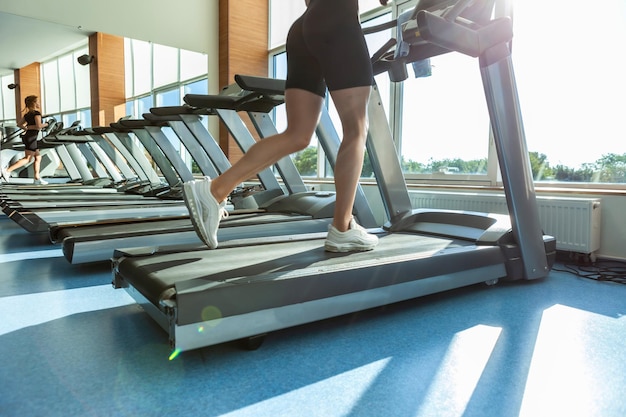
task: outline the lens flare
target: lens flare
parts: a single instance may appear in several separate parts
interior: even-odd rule
[[[202,309],[201,315],[202,321],[207,322],[211,321],[213,326],[217,325],[222,317],[221,310],[215,306],[207,306]]]
[[[171,361],[173,360],[180,355],[181,351],[180,349],[176,349],[170,354],[169,358],[169,361]]]

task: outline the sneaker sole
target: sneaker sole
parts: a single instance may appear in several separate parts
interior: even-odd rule
[[[370,251],[374,249],[378,244],[374,244],[366,246],[349,244],[343,245],[337,245],[325,243],[324,247],[325,251],[337,253],[354,252],[361,252]]]
[[[218,244],[212,244],[208,236],[204,234],[205,226],[195,219],[202,219],[202,209],[196,205],[197,197],[195,190],[194,183],[185,183],[183,186],[183,199],[187,208],[190,213],[190,218],[196,232],[196,233],[203,243],[211,249],[215,249]]]

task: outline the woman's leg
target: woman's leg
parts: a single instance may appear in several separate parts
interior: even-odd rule
[[[213,180],[211,184],[211,190],[213,195],[218,202],[224,201],[237,185],[273,164],[283,157],[304,149],[309,144],[316,127],[323,102],[323,98],[317,95],[302,89],[288,89],[285,93],[285,100],[287,120],[287,127],[285,131],[279,134],[260,140],[247,151],[242,158],[223,174]]]
[[[30,150],[25,150],[25,157],[17,161],[12,165],[7,168],[6,173],[9,174],[14,170],[23,166],[33,159],[34,157],[35,159],[35,152]]]
[[[40,180],[40,170],[41,160],[42,158],[40,153],[38,149],[34,154],[34,164],[33,162],[34,170],[34,179],[36,180]]]
[[[225,216],[225,200],[234,188],[243,181],[253,176],[285,156],[302,149],[308,145],[316,127],[323,101],[323,97],[301,89],[290,88],[285,91],[285,99],[288,127],[284,132],[261,140],[251,147],[238,162],[223,174],[212,180],[191,181],[183,184],[183,197],[188,208],[193,225],[199,237],[209,248],[214,249],[218,245],[217,232],[221,218]]]
[[[336,194],[336,201],[333,224],[337,230],[344,232],[349,229],[349,225],[352,218],[352,211],[358,182],[362,171],[367,131],[367,106],[371,90],[370,86],[337,90],[330,93],[339,115],[342,124],[343,136],[342,142],[338,152],[336,166],[334,171]]]
[[[342,123],[343,137],[338,153],[334,174],[335,178],[336,198],[333,223],[329,230],[324,246],[326,251],[337,252],[365,251],[374,249],[378,243],[377,235],[370,234],[353,220],[352,213],[356,190],[362,169],[367,131],[367,105],[371,89],[370,85],[365,87],[354,87],[331,91],[331,95],[339,114]]]

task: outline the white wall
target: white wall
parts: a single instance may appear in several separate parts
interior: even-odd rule
[[[570,197],[599,198],[602,200],[601,205],[601,237],[600,248],[596,255],[600,258],[626,260],[626,196],[622,193],[611,194],[591,193],[579,194],[565,193],[561,196]]]

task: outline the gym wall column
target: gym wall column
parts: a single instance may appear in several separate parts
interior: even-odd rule
[[[268,55],[269,1],[251,0],[220,0],[219,5],[219,80],[220,88],[233,83],[235,74],[259,76],[268,76]],[[236,162],[242,155],[239,148],[230,137],[225,127],[220,125],[219,144],[232,163]],[[255,131],[248,122],[251,133]]]
[[[46,110],[43,105],[43,101],[41,98],[41,87],[40,64],[38,61],[25,67],[14,70],[14,83],[18,85],[15,91],[15,105],[17,122],[19,122],[24,108],[24,99],[30,95],[35,95],[39,97],[42,104],[42,110],[45,114]]]
[[[94,56],[95,60],[90,64],[90,82],[92,126],[107,126],[125,115],[125,80],[124,51],[124,38],[102,33],[95,33],[89,37],[89,54]]]

